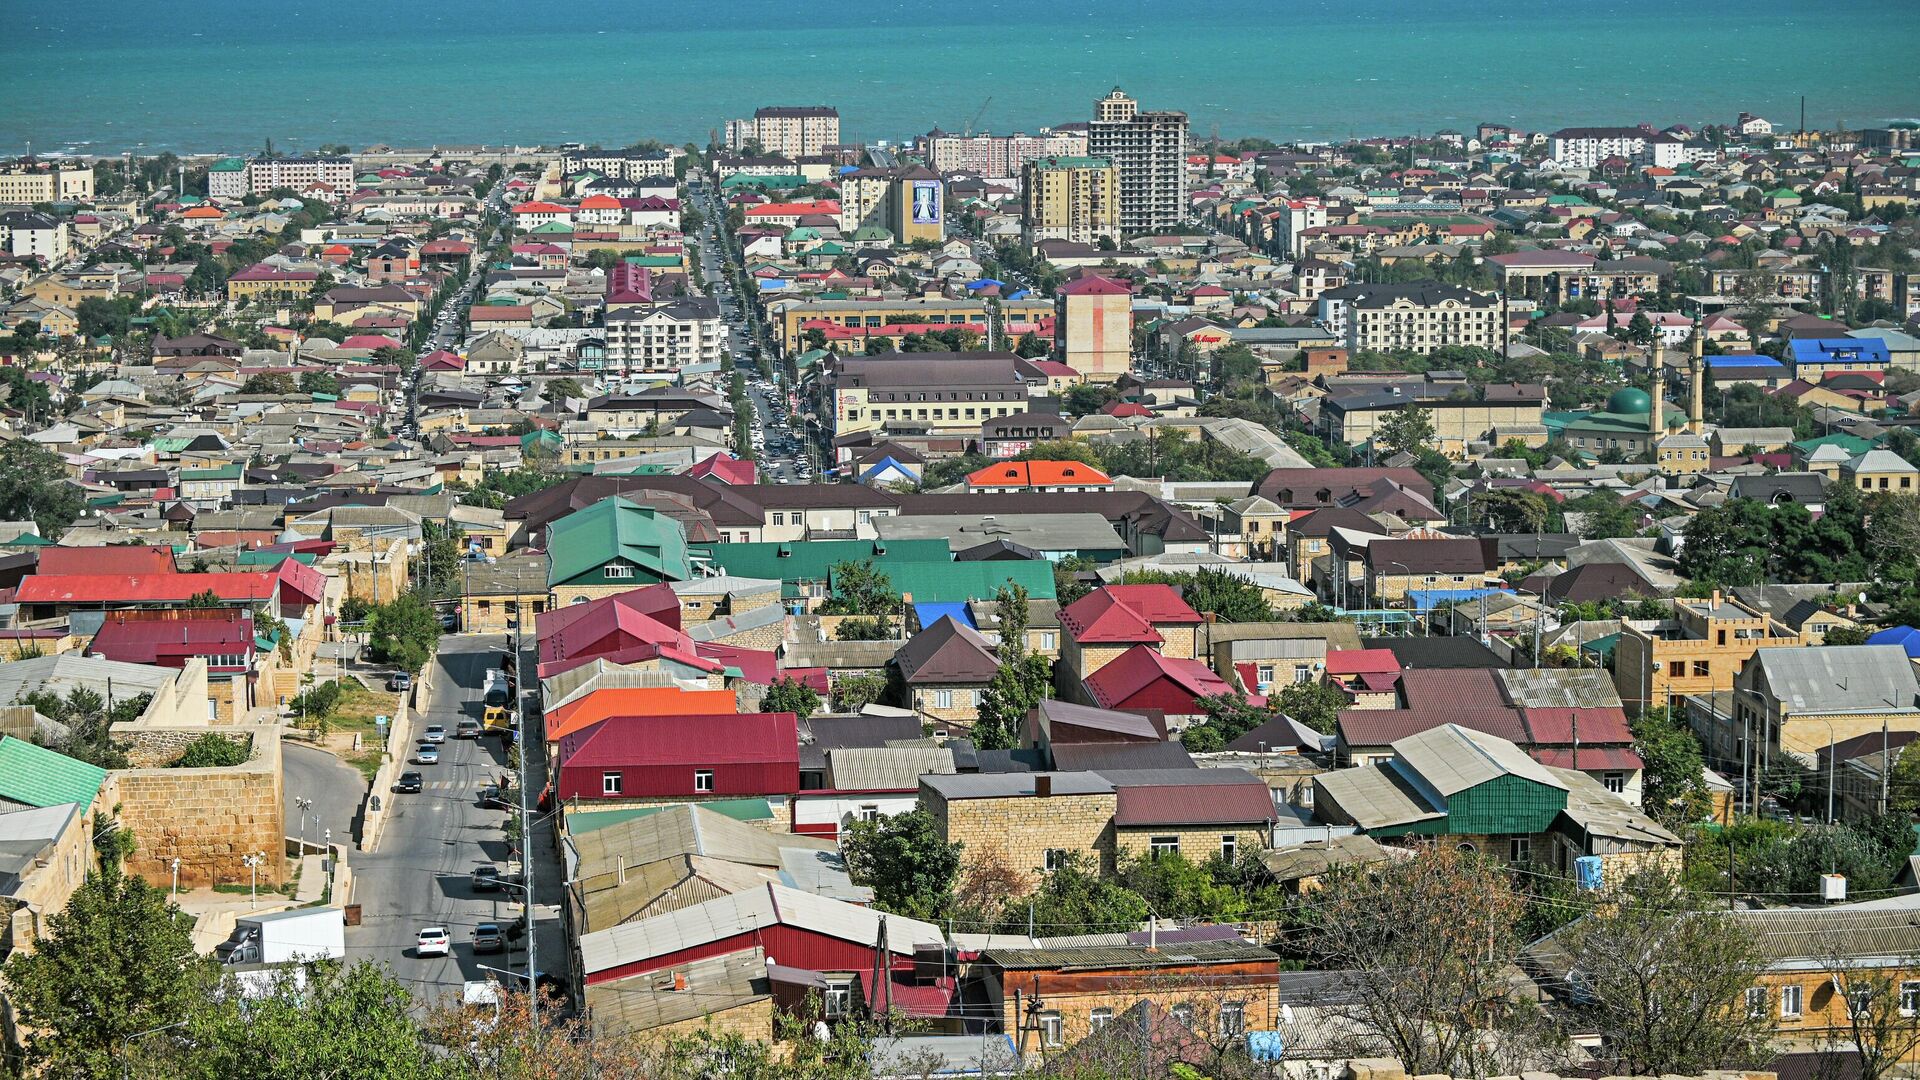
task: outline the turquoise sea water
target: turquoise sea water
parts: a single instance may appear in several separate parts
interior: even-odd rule
[[[0,154],[22,148],[249,150],[268,137],[287,150],[329,142],[432,142],[704,140],[711,129],[762,104],[836,104],[848,139],[899,138],[938,125],[957,131],[979,112],[979,127],[1003,132],[1088,116],[1094,99],[1118,83],[1149,107],[1188,110],[1198,132],[1320,138],[1458,128],[1489,119],[1535,127],[1601,123],[1730,121],[1743,108],[1791,127],[1806,94],[1810,123],[1861,125],[1920,114],[1920,0],[1600,0],[1593,2],[1446,0],[1038,0],[911,4],[880,0],[568,0],[0,0]]]

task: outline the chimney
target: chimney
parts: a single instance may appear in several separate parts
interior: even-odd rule
[[[1040,798],[1049,798],[1052,794],[1052,775],[1047,773],[1040,773],[1034,775],[1034,794]]]
[[[688,984],[687,977],[685,972],[675,972],[673,980],[673,990],[676,992],[685,992],[688,988]]]
[[[1722,603],[1723,599],[1722,590],[1716,589],[1712,593],[1712,603],[1717,607]]]

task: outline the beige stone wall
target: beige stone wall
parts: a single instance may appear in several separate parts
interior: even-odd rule
[[[1124,653],[1131,645],[1081,645],[1068,638],[1061,641],[1061,661],[1071,673],[1079,679],[1084,679]]]
[[[127,864],[129,871],[159,886],[171,882],[171,860],[179,858],[182,887],[248,881],[250,872],[241,860],[248,854],[263,852],[268,855],[259,868],[259,883],[277,885],[284,877],[285,824],[283,815],[280,728],[272,725],[247,725],[224,729],[220,733],[248,739],[252,753],[247,762],[235,768],[176,769],[153,766],[177,757],[183,747],[210,730],[203,721],[197,725],[173,727],[118,725],[113,736],[130,744],[129,754],[139,767],[116,774],[120,820],[136,836],[136,847]]]
[[[1163,655],[1171,658],[1198,659],[1200,655],[1197,649],[1197,627],[1188,625],[1167,625],[1161,624],[1154,627],[1165,640],[1160,650]]]
[[[975,687],[947,687],[951,694],[951,705],[943,708],[938,705],[937,689],[917,687],[914,691],[914,711],[937,720],[970,724],[977,720],[980,697],[985,684]]]
[[[774,1038],[772,998],[767,997],[743,1005],[634,1033],[644,1038],[657,1039],[709,1030],[717,1034],[734,1034],[751,1041],[766,1042]],[[659,973],[652,973],[621,982],[587,987],[586,996],[590,1012],[600,1003],[606,1003],[610,1014],[617,1015],[617,1008],[608,1000],[613,996],[634,993],[673,993],[669,991],[651,991],[651,982]],[[600,1034],[617,1034],[622,1030],[614,1026],[603,1027],[596,1022],[595,1031]]]
[[[1112,818],[1117,804],[1114,793],[947,800],[922,787],[922,802],[930,811],[944,841],[963,843],[962,860],[999,857],[1031,887],[1037,883],[1048,849],[1081,852],[1104,872],[1111,872],[1113,860]]]
[[[1064,1046],[1070,1046],[1092,1033],[1092,1012],[1105,1008],[1110,1019],[1117,1017],[1145,999],[1170,1012],[1180,1007],[1191,1011],[1191,1030],[1217,1045],[1221,1041],[1220,1015],[1223,1004],[1239,1003],[1244,1009],[1243,1031],[1276,1030],[1279,1010],[1279,990],[1271,974],[1218,975],[1196,970],[1190,973],[1165,975],[1144,972],[1107,978],[1095,974],[1075,981],[1089,984],[1087,989],[1063,989],[1059,977],[1043,977],[1041,997],[1045,1012],[1060,1014]],[[1029,989],[1012,980],[1000,1005],[1005,1031],[1018,1031],[1012,989]],[[1060,1047],[1039,1045],[1038,1033],[1028,1033],[1028,1050],[1052,1050]]]
[[[1267,846],[1262,831],[1252,827],[1213,826],[1189,828],[1164,827],[1152,828],[1115,828],[1116,860],[1121,862],[1148,854],[1153,838],[1173,836],[1178,838],[1180,855],[1190,863],[1202,864],[1222,853],[1222,836],[1234,835],[1238,853],[1262,850]]]

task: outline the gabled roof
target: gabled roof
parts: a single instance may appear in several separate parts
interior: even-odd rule
[[[1119,706],[1158,680],[1167,680],[1194,699],[1231,693],[1233,688],[1200,661],[1165,656],[1149,646],[1143,644],[1134,646],[1084,679],[1085,687],[1098,705],[1110,708]]]
[[[110,545],[103,547],[75,547],[49,546],[40,548],[35,573],[40,575],[105,574],[156,575],[173,574],[176,569],[172,548],[143,545]]]
[[[1115,825],[1134,826],[1271,823],[1276,817],[1273,793],[1264,781],[1241,769],[1173,769],[1107,771],[1102,773],[1116,789]]]
[[[615,716],[560,739],[557,758],[561,768],[613,765],[639,766],[687,764],[798,763],[796,723],[793,713],[754,713],[697,715]]]
[[[730,715],[738,707],[734,691],[722,689],[687,690],[676,686],[623,686],[599,689],[548,711],[544,716],[546,739],[555,741],[612,717],[690,716],[697,715]]]
[[[998,667],[998,661],[992,646],[977,630],[961,624],[950,616],[944,616],[914,636],[895,654],[894,661],[899,667],[902,679],[909,684],[978,683],[991,679]]]
[[[1392,743],[1396,765],[1410,771],[1444,797],[1509,774],[1564,791],[1567,786],[1544,767],[1519,750],[1513,742],[1456,724],[1447,724]]]
[[[623,560],[664,580],[685,580],[693,576],[686,555],[684,533],[679,523],[650,507],[642,507],[616,495],[556,521],[548,527],[549,581],[556,584],[578,577],[615,560]]]

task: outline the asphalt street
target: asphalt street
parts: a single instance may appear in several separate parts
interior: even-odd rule
[[[331,754],[313,747],[283,740],[284,808],[287,835],[297,838],[304,836],[308,843],[320,843],[329,829],[334,843],[354,844],[354,827],[367,785],[360,773]],[[298,800],[307,800],[312,805],[302,808]],[[307,817],[303,832],[301,819]]]
[[[522,917],[519,891],[512,886],[495,892],[475,892],[469,877],[475,868],[489,865],[512,871],[505,830],[508,811],[481,807],[479,789],[509,771],[499,739],[464,740],[451,737],[460,718],[481,719],[484,672],[498,665],[509,643],[505,635],[448,635],[441,640],[428,701],[413,727],[416,736],[433,723],[449,731],[438,765],[407,765],[423,774],[423,790],[416,794],[376,793],[388,803],[389,816],[376,851],[354,856],[354,900],[362,905],[362,925],[346,930],[349,955],[386,964],[422,999],[458,993],[464,980],[487,978],[486,967],[524,971],[527,960],[520,941],[508,952],[475,956],[470,943],[475,925],[489,920],[507,925]],[[432,924],[448,927],[454,950],[449,957],[418,958],[413,952],[419,930]],[[543,902],[558,898],[559,878],[550,843],[543,843],[536,879]],[[541,949],[563,949],[549,909],[540,942]],[[543,955],[542,970],[562,971],[564,963],[549,964]],[[536,825],[536,836],[549,833]],[[548,953],[558,961],[564,952]]]

